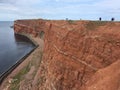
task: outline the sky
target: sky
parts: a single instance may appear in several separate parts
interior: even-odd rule
[[[102,20],[109,20],[113,17],[114,17],[116,21],[117,19],[119,22],[120,18],[120,0],[0,0],[0,21],[13,21],[19,19],[41,19],[39,18],[48,19],[58,19],[56,20],[62,19],[66,19],[66,18],[74,20],[81,20],[79,19],[86,20],[98,20],[99,17],[102,17]]]

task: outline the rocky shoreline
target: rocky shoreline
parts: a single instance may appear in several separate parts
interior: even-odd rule
[[[37,56],[38,55],[34,53],[39,52],[43,53],[42,52],[43,48],[43,44],[42,46],[43,42],[43,41],[39,39],[41,38],[36,38],[31,36],[24,33],[18,33],[16,34],[24,36],[30,39],[35,45],[36,46],[29,54],[22,58],[22,60],[19,64],[18,66],[17,64],[15,68],[14,66],[14,69],[10,72],[9,73],[6,79],[5,77],[4,79],[0,86],[0,90],[11,90],[12,87],[15,88],[17,87],[14,87],[13,83],[17,83],[15,82],[19,79],[15,78],[17,79],[13,78],[18,74],[20,74],[18,73],[26,67],[26,66],[30,64],[31,61],[32,63],[33,57]],[[42,58],[41,54],[39,57],[36,58],[41,58],[42,60],[41,56]],[[25,72],[25,75],[30,71],[28,70],[26,74]],[[33,66],[28,67],[31,68],[33,68]],[[39,62],[38,64],[40,64]]]

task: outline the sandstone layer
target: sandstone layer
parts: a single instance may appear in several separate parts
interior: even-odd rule
[[[38,70],[37,78],[38,77],[39,77],[40,81],[38,86],[40,90],[120,90],[120,54],[120,23],[118,22],[111,22],[89,21],[74,21],[70,20],[66,21],[62,20],[57,21],[53,20],[44,20],[40,19],[42,20],[21,20],[15,21],[15,23],[14,27],[15,33],[25,33],[30,34],[36,37],[40,37],[41,33],[45,32],[44,33],[44,53],[42,62]]]

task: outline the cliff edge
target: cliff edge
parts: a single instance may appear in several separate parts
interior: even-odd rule
[[[34,90],[38,90],[36,89],[43,90],[120,90],[120,54],[120,23],[118,22],[95,21],[76,21],[70,20],[66,21],[62,20],[56,21],[58,20],[17,20],[19,21],[15,21],[15,23],[14,27],[15,33],[25,33],[33,35],[34,37],[38,37],[43,38],[44,42],[44,48],[42,60],[41,64],[38,70],[37,69],[37,73],[36,77],[39,82]],[[44,32],[44,36],[41,37],[41,36]]]

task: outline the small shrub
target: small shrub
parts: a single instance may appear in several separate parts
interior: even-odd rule
[[[41,31],[40,34],[39,34],[41,39],[44,39],[44,31]]]
[[[68,23],[71,24],[75,24],[75,21],[73,20],[68,20]]]

